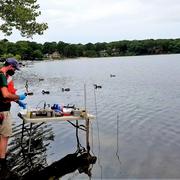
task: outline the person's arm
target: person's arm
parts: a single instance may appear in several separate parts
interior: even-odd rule
[[[10,92],[9,92],[7,83],[7,79],[4,74],[0,73],[0,89],[2,96],[4,99],[4,100],[8,102],[9,101],[13,101],[24,100],[26,98],[26,94],[25,93],[18,95],[14,94]]]
[[[8,87],[3,87],[2,86],[1,91],[3,98],[5,98],[7,100],[15,101],[19,100],[19,96],[15,94],[10,93],[7,88]]]

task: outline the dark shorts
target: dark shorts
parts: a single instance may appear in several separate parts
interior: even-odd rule
[[[10,111],[3,111],[5,112],[0,112],[1,119],[3,116],[4,117],[3,120],[1,120],[0,125],[0,135],[3,135],[4,137],[8,137],[12,135],[12,123],[11,118],[12,120],[11,116]]]

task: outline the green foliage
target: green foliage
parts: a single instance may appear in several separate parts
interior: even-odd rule
[[[64,49],[64,56],[67,57],[78,57],[78,50],[76,45],[72,44],[68,45],[66,45]]]
[[[38,60],[46,58],[46,59],[57,58],[55,59],[61,58],[65,58],[88,57],[98,57],[119,56],[123,56],[144,55],[161,54],[180,53],[180,39],[159,39],[155,40],[151,39],[143,40],[123,41],[119,41],[107,43],[98,43],[94,44],[90,43],[84,45],[82,44],[70,44],[60,41],[58,43],[54,42],[46,42],[42,44],[34,42],[24,41],[19,41],[15,43],[9,42],[5,39],[0,41],[0,57],[4,58],[17,56],[17,59],[28,60]],[[58,54],[54,55],[51,54]]]
[[[61,41],[59,41],[57,45],[57,49],[60,54],[63,54],[64,52],[65,47],[68,45],[68,44]]]
[[[84,46],[85,50],[95,50],[95,45],[91,43],[86,44]]]
[[[35,34],[37,34],[42,35],[44,30],[46,30],[48,28],[47,23],[38,23],[37,24],[36,19],[41,13],[39,10],[38,12],[39,6],[40,5],[36,4],[37,0],[0,0],[0,17],[3,22],[4,23],[0,25],[0,30],[6,35],[11,35],[12,33],[13,28],[15,28],[20,31],[22,36],[25,37],[31,37]]]
[[[38,59],[39,60],[43,58],[43,55],[41,51],[37,49],[38,50],[33,51],[32,55],[33,59]]]
[[[14,55],[10,53],[6,54],[4,54],[0,57],[2,58],[6,58],[4,59],[9,58],[14,56]]]
[[[43,53],[46,54],[52,54],[53,52],[57,51],[57,43],[55,42],[45,42],[43,46]]]
[[[85,56],[90,57],[97,57],[97,54],[95,50],[87,50],[85,54]]]
[[[21,56],[17,54],[13,57],[17,59],[15,60],[21,60]]]
[[[17,54],[15,55],[14,55],[10,53],[6,54],[1,55],[1,58],[4,59],[13,57],[17,59],[17,60],[21,60],[21,56]]]
[[[6,50],[5,43],[1,41],[0,44],[0,54],[2,54],[6,53]]]

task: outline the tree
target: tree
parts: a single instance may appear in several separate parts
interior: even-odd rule
[[[64,41],[59,41],[57,45],[57,49],[60,54],[63,55],[64,53],[64,51],[65,47],[69,44],[62,42]]]
[[[45,54],[48,53],[46,54],[51,54],[56,51],[57,51],[57,43],[55,42],[45,42],[43,46],[43,53]]]
[[[2,55],[6,53],[7,52],[6,43],[7,42],[1,41],[0,42],[0,55]]]
[[[100,51],[105,50],[107,49],[106,45],[108,44],[104,42],[105,43],[99,43],[99,42],[95,44],[96,51]]]
[[[88,43],[84,45],[86,51],[87,50],[95,50],[95,45],[91,43]]]
[[[46,30],[48,28],[47,23],[40,23],[36,22],[36,18],[42,13],[39,11],[38,12],[39,6],[40,8],[39,4],[36,4],[37,0],[0,0],[0,20],[4,21],[3,22],[0,26],[0,30],[6,35],[11,35],[12,33],[13,28],[15,28],[20,31],[22,36],[25,37],[31,37],[35,34],[37,34],[42,35],[44,30]]]
[[[78,44],[76,45],[77,47],[77,56],[79,57],[83,57],[84,53],[84,46],[82,44]]]
[[[87,57],[97,57],[97,54],[95,50],[89,50],[85,51],[86,58]]]
[[[10,53],[15,55],[17,52],[17,48],[16,44],[12,42],[8,42],[7,45],[7,53]]]
[[[43,54],[42,53],[40,50],[35,50],[34,52],[33,50],[32,57],[34,59],[42,59],[43,58]]]
[[[77,46],[74,44],[71,44],[67,45],[64,49],[64,55],[67,57],[77,57],[78,52],[77,51]]]
[[[31,56],[32,49],[30,48],[29,43],[28,41],[18,41],[17,43],[16,41],[17,53],[18,54],[22,56],[20,57],[24,60],[29,60]]]

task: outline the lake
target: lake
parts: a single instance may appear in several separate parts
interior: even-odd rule
[[[180,165],[180,64],[180,55],[155,55],[153,56],[119,57],[109,58],[85,58],[56,61],[36,62],[25,67],[21,71],[16,73],[15,78],[16,87],[21,91],[25,91],[25,83],[28,79],[29,91],[33,92],[34,96],[28,96],[26,100],[28,107],[43,107],[44,103],[52,105],[55,103],[62,105],[70,104],[79,107],[84,107],[86,98],[86,105],[88,111],[96,116],[96,120],[91,121],[90,133],[90,139],[91,153],[98,158],[96,163],[92,168],[92,179],[119,178],[180,178],[180,173],[179,169]],[[46,146],[45,157],[46,164],[49,165],[70,153],[74,153],[77,149],[76,138],[76,128],[66,122],[54,122],[48,124],[43,128],[48,128],[53,138],[52,140],[48,139],[49,144]],[[22,121],[16,116],[20,108],[14,103],[12,112],[14,119],[14,128]],[[61,179],[72,179],[89,178],[84,173],[80,174],[76,172],[65,176]],[[79,138],[83,147],[85,143],[85,136],[84,132],[79,131]],[[41,90],[47,90],[51,93],[42,95]],[[94,84],[102,86],[102,88],[94,89]],[[71,88],[68,92],[62,91],[62,88]],[[86,88],[86,97],[84,95],[85,90],[84,85]],[[43,78],[44,81],[38,80]]]

